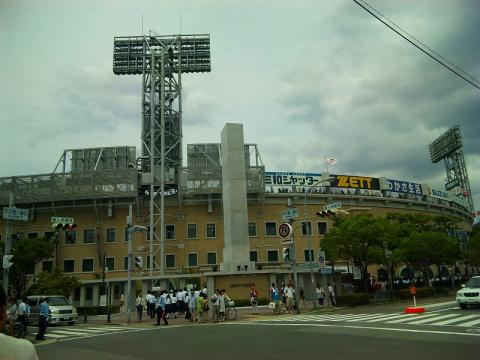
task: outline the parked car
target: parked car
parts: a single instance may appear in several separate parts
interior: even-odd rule
[[[48,324],[57,324],[66,323],[73,325],[78,319],[78,313],[76,309],[66,297],[61,295],[36,295],[34,296],[28,296],[28,303],[31,307],[31,311],[29,319],[30,322],[37,324],[39,320],[40,306],[40,298],[47,298],[49,307],[49,317]]]
[[[464,285],[462,285],[462,288],[457,292],[456,296],[456,300],[460,307],[460,308],[464,309],[471,305],[480,305],[480,276],[474,276]]]

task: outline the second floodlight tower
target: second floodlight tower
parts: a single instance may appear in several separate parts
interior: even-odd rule
[[[118,75],[142,75],[142,161],[141,165],[142,177],[142,185],[149,185],[150,205],[149,209],[150,221],[149,233],[150,245],[150,277],[156,265],[160,268],[160,275],[164,273],[165,253],[164,249],[165,231],[164,198],[166,189],[178,189],[179,168],[182,164],[182,120],[181,77],[182,73],[207,72],[211,71],[210,52],[210,36],[205,34],[187,35],[150,36],[114,37],[113,72]],[[154,264],[154,255],[156,251],[154,244],[160,244],[160,260],[159,264]],[[160,240],[155,233],[156,224],[160,225]],[[160,194],[160,207],[155,199]]]

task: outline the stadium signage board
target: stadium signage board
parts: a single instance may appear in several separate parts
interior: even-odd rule
[[[387,188],[383,190],[386,190],[392,192],[402,193],[405,194],[422,195],[422,189],[420,184],[411,182],[398,180],[386,179],[387,183]]]
[[[322,180],[321,173],[308,173],[286,172],[265,172],[265,186],[283,186],[287,187],[296,186],[311,186],[318,182]]]
[[[332,184],[332,187],[345,188],[373,189],[380,190],[380,186],[379,179],[377,178],[361,176],[343,175],[331,175],[335,178]]]

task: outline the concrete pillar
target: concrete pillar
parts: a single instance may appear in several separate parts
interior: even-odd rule
[[[254,270],[254,262],[250,262],[250,252],[248,233],[248,217],[246,183],[246,171],[244,145],[243,128],[243,124],[233,124],[229,123],[225,125],[221,135],[222,172],[224,227],[224,238],[223,261],[221,265],[221,271],[226,272],[237,271],[237,265],[241,266],[242,270],[246,264],[249,270]]]
[[[93,293],[92,306],[98,306],[99,304],[99,285],[93,285]]]
[[[85,296],[86,292],[85,289],[85,285],[83,285],[82,287],[81,285],[80,292],[80,307],[85,306]]]

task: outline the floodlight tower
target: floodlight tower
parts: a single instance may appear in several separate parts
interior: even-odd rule
[[[164,274],[164,252],[165,230],[164,198],[166,189],[178,189],[179,168],[182,164],[182,120],[181,77],[182,73],[207,72],[211,71],[210,52],[210,35],[179,35],[159,36],[150,34],[149,36],[119,37],[114,37],[113,66],[113,72],[118,75],[142,75],[142,163],[141,167],[142,177],[142,185],[149,185],[150,205],[149,209],[150,221],[149,235],[150,243],[150,276],[153,276],[154,260],[154,243],[160,244],[160,275]],[[160,240],[154,230],[160,222]],[[160,207],[156,201],[157,195],[160,195]]]
[[[448,130],[429,145],[429,150],[432,163],[436,163],[442,160],[444,160],[447,176],[445,188],[448,192],[453,189],[457,189],[456,196],[464,198],[468,203],[470,213],[473,214],[475,210],[468,177],[467,170],[462,149],[463,145],[459,126],[457,125]]]

